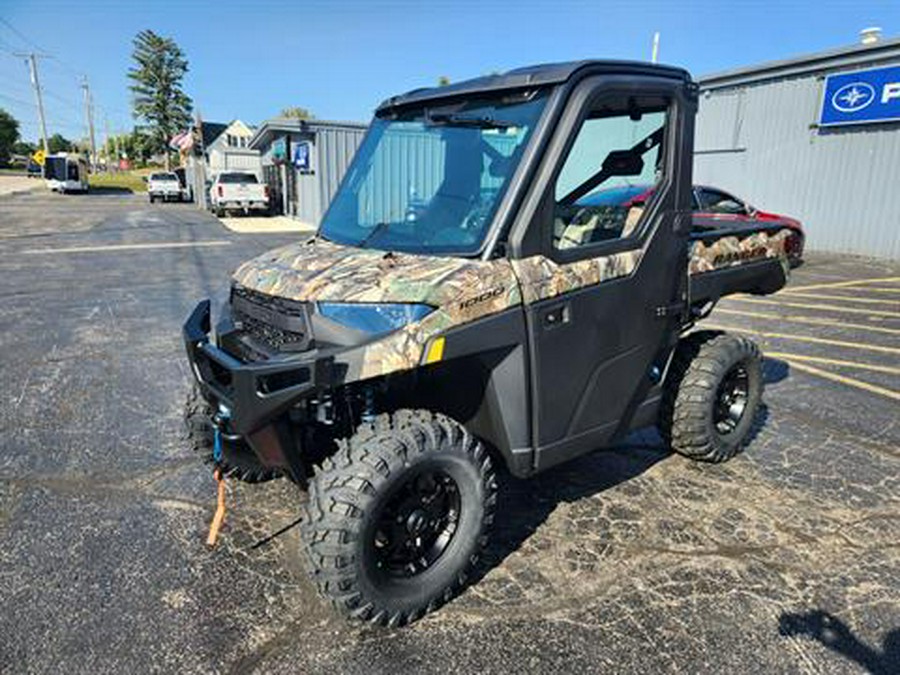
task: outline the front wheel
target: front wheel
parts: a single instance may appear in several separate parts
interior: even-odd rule
[[[683,339],[676,352],[667,381],[661,410],[660,429],[673,450],[692,459],[710,462],[722,462],[737,454],[746,442],[753,427],[763,390],[762,357],[756,344],[747,338],[711,331],[699,331]]]
[[[450,599],[465,585],[488,538],[496,500],[496,482],[492,464],[482,444],[464,428],[444,415],[405,410],[379,416],[373,424],[363,425],[349,440],[341,442],[338,452],[318,469],[310,485],[301,534],[308,569],[320,592],[342,615],[382,625],[395,626],[412,622]]]
[[[189,392],[184,407],[184,415],[187,437],[193,451],[201,456],[206,463],[212,464],[221,469],[223,476],[236,479],[248,483],[261,483],[283,476],[280,469],[263,466],[251,448],[244,441],[230,441],[221,439],[221,455],[217,460],[214,454],[214,431],[210,422],[213,411],[210,405],[202,396],[198,387],[194,385]]]

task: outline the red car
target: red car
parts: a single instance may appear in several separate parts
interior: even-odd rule
[[[693,195],[694,216],[693,221],[694,231],[701,231],[762,222],[780,225],[791,229],[795,233],[786,243],[788,256],[792,267],[801,263],[804,248],[805,236],[802,224],[796,219],[786,216],[759,210],[738,198],[720,189],[706,186],[694,186]],[[654,187],[647,184],[617,187],[601,190],[586,196],[578,201],[578,206],[614,206],[629,207],[646,203],[653,194]]]

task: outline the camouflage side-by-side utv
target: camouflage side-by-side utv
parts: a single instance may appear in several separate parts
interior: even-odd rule
[[[285,475],[307,490],[301,534],[309,569],[321,593],[346,615],[388,625],[408,623],[445,602],[465,584],[486,542],[497,503],[495,466],[502,462],[515,477],[524,477],[615,442],[635,428],[656,424],[674,451],[695,459],[721,462],[738,452],[753,423],[762,389],[760,352],[745,338],[707,331],[686,333],[724,294],[775,292],[786,282],[785,230],[758,223],[747,229],[691,230],[691,166],[697,87],[685,70],[642,63],[587,61],[533,67],[394,97],[382,103],[315,236],[272,251],[238,267],[212,337],[210,302],[200,302],[183,328],[187,351],[198,386],[187,412],[203,447],[215,447],[215,459],[226,474],[253,481]],[[634,183],[656,185],[647,202],[617,205],[615,199],[585,199]]]

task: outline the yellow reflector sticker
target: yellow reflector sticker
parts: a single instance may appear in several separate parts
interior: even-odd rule
[[[442,336],[434,340],[429,347],[425,360],[425,364],[429,364],[438,362],[442,360],[444,350],[445,338]]]

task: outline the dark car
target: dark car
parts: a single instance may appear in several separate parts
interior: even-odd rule
[[[800,221],[787,216],[760,210],[719,188],[698,185],[693,188],[694,229],[698,231],[707,231],[726,227],[765,223],[787,227],[795,233],[786,243],[788,255],[792,266],[798,265],[802,260],[805,238],[804,230]],[[578,206],[638,206],[647,202],[653,194],[654,187],[644,184],[613,187],[598,191],[584,197],[578,201]]]

